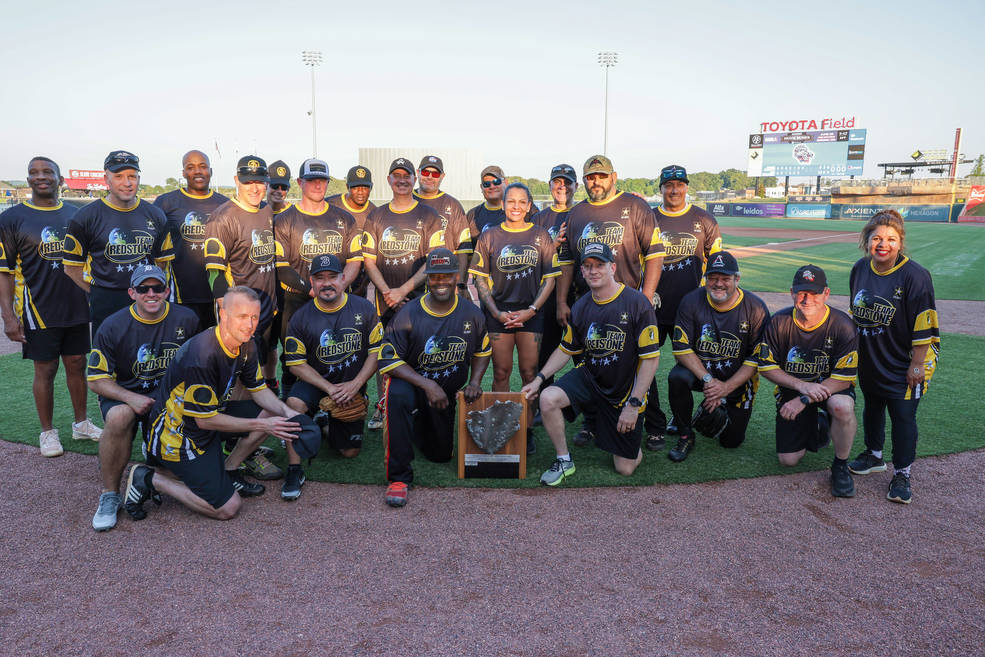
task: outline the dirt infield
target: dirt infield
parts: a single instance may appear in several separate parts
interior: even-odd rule
[[[7,655],[335,655],[520,656],[644,655],[745,656],[970,655],[985,638],[985,585],[978,490],[985,451],[922,459],[914,467],[915,502],[907,507],[885,501],[886,473],[856,478],[858,497],[839,501],[829,496],[825,472],[690,485],[578,490],[496,490],[414,489],[404,510],[384,506],[381,487],[308,483],[299,502],[286,504],[275,493],[247,501],[240,517],[224,524],[195,516],[168,500],[139,524],[122,515],[116,530],[98,535],[88,527],[99,490],[95,458],[73,454],[46,460],[32,447],[0,441],[0,518],[4,522],[4,598],[0,605],[0,626]]]

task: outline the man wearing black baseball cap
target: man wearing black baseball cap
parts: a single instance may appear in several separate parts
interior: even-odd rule
[[[661,345],[672,334],[679,304],[685,295],[700,287],[705,263],[712,254],[721,250],[721,235],[717,220],[706,211],[687,202],[687,194],[689,181],[686,169],[682,166],[674,164],[663,168],[660,173],[660,188],[663,200],[661,205],[654,210],[657,226],[665,253],[657,293],[661,301],[656,310]],[[666,417],[660,407],[656,378],[650,392],[650,402],[646,415],[647,447],[652,450],[663,448],[668,425]],[[687,424],[691,418],[683,418]]]
[[[440,247],[432,250],[426,258],[427,294],[407,302],[391,321],[385,332],[379,355],[379,371],[389,375],[385,400],[386,478],[390,482],[384,499],[388,505],[398,507],[406,505],[409,485],[413,479],[414,445],[432,462],[448,462],[452,457],[455,440],[455,412],[457,391],[464,388],[465,400],[472,403],[481,393],[481,381],[490,360],[491,348],[483,314],[475,304],[465,301],[457,294],[458,262],[453,251]]]
[[[294,315],[285,333],[285,364],[297,378],[287,395],[287,405],[301,413],[311,413],[318,410],[320,401],[327,396],[339,407],[343,408],[357,402],[365,408],[366,384],[377,370],[377,356],[382,336],[382,328],[372,303],[364,298],[345,293],[342,261],[334,254],[320,254],[311,260],[309,278],[314,299],[301,307]],[[347,459],[357,456],[361,448],[365,419],[364,414],[360,419],[343,421],[330,416],[323,430],[324,438]],[[304,478],[300,457],[289,443],[287,447],[289,465],[282,491],[283,499],[299,498]]]
[[[89,388],[99,396],[99,405],[105,424],[99,446],[99,468],[102,486],[97,510],[91,522],[95,531],[106,531],[114,527],[122,499],[119,494],[120,480],[129,459],[138,421],[147,424],[147,414],[154,401],[152,396],[178,349],[199,331],[199,320],[193,310],[168,303],[168,275],[155,265],[140,265],[132,274],[128,291],[133,304],[108,317],[93,338],[93,347],[88,359],[87,379]]]
[[[445,245],[457,255],[460,263],[460,278],[463,288],[466,275],[466,270],[473,251],[473,241],[474,237],[462,204],[454,197],[440,190],[440,186],[445,176],[443,162],[440,157],[433,155],[426,155],[421,160],[417,170],[419,187],[414,193],[415,198],[421,203],[435,210],[442,218],[442,228],[445,232]]]
[[[269,179],[269,183],[267,197],[267,201],[271,206],[273,213],[275,217],[288,209],[291,205],[287,198],[291,185],[291,174],[290,169],[286,163],[281,160],[277,160],[268,167]]]
[[[371,172],[368,168],[358,165],[350,168],[346,177],[347,192],[327,197],[326,200],[329,204],[342,209],[353,217],[358,230],[363,231],[370,212],[376,208],[375,204],[368,200],[373,184]],[[363,296],[373,300],[374,296],[368,292],[369,279],[363,267],[355,280],[350,282],[349,287],[350,292],[359,296]]]
[[[738,287],[740,276],[737,260],[728,251],[719,251],[710,256],[707,267],[705,285],[691,291],[680,300],[673,335],[673,353],[677,363],[668,374],[668,395],[674,415],[678,420],[679,437],[676,447],[667,454],[672,462],[681,462],[695,449],[695,436],[692,427],[693,391],[703,392],[702,412],[712,414],[722,405],[729,423],[714,436],[724,448],[737,448],[744,440],[757,387],[757,369],[756,352],[769,317],[767,306],[759,297]]]
[[[160,209],[138,198],[140,178],[139,158],[128,151],[118,150],[109,153],[104,160],[105,180],[109,190],[105,197],[82,208],[71,220],[65,237],[63,261],[66,273],[81,288],[89,294],[91,329],[94,336],[104,319],[132,302],[127,293],[130,276],[139,265],[155,264],[165,269],[174,257],[173,239],[166,226],[167,218]],[[83,275],[88,263],[92,284]]]
[[[797,269],[791,287],[791,295],[794,305],[774,313],[765,332],[758,351],[758,369],[763,376],[778,386],[776,425],[776,446],[779,462],[786,466],[795,466],[808,450],[817,451],[833,440],[835,456],[831,468],[831,493],[837,497],[852,497],[856,493],[847,462],[856,430],[854,381],[857,367],[857,335],[854,322],[846,313],[826,305],[830,292],[824,271],[819,267],[809,264]]]

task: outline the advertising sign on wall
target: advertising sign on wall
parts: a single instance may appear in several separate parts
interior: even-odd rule
[[[788,203],[786,207],[786,216],[800,218],[831,218],[832,214],[832,206],[829,204],[824,204],[812,203],[808,204]]]
[[[958,219],[959,222],[968,222],[985,223],[985,186],[972,186],[969,193],[968,199]]]
[[[882,210],[895,209],[908,221],[947,222],[949,214],[949,206],[943,205],[902,205],[898,206],[866,204],[832,204],[832,218],[867,220]]]
[[[730,216],[737,217],[781,217],[785,216],[785,212],[786,204],[782,203],[731,203]]]

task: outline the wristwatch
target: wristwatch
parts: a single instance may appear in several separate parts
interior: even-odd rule
[[[702,378],[702,382],[705,383],[709,383],[713,378],[711,374],[710,373],[706,373]]]
[[[799,397],[799,401],[806,406],[810,404],[811,403],[809,398],[805,395],[800,395]]]
[[[628,398],[626,403],[630,406],[635,408],[639,408],[642,404],[642,400],[632,396]]]

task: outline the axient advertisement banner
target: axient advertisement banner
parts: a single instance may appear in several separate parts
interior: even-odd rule
[[[895,209],[902,215],[905,220],[933,222],[948,222],[949,206],[945,205],[903,205],[895,206],[891,205],[859,204],[833,204],[831,217],[841,219],[852,219],[867,220],[882,210]]]

